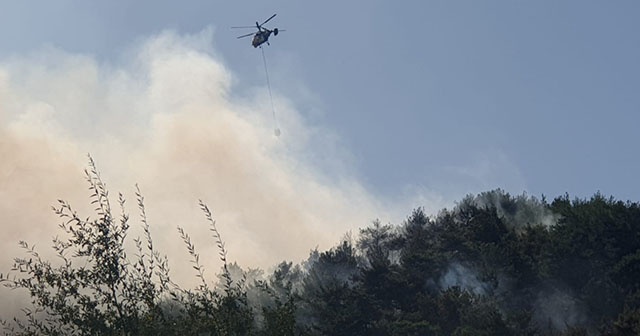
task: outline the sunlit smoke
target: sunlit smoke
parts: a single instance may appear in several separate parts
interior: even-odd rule
[[[374,219],[386,215],[379,203],[348,171],[320,171],[305,159],[311,143],[332,144],[321,139],[324,133],[306,124],[292,102],[274,93],[283,132],[276,128],[274,137],[266,88],[258,88],[253,99],[230,98],[236,79],[214,55],[211,47],[212,31],[182,37],[168,31],[146,41],[126,54],[128,60],[120,64],[101,64],[90,56],[71,54],[55,49],[49,49],[0,63],[0,219],[5,239],[0,264],[4,272],[10,268],[12,257],[21,255],[16,246],[21,239],[34,243],[40,252],[48,252],[59,221],[50,209],[57,199],[65,199],[78,209],[82,217],[93,216],[82,172],[87,163],[87,153],[91,153],[112,196],[124,193],[133,223],[132,237],[139,235],[134,189],[137,182],[145,198],[154,242],[161,252],[168,254],[172,274],[179,282],[194,278],[187,253],[176,230],[178,224],[190,233],[212,281],[220,266],[214,241],[209,233],[204,216],[197,206],[200,198],[211,208],[229,252],[229,259],[245,266],[267,268],[284,259],[300,262],[314,247],[329,248],[346,231],[367,225]],[[325,161],[344,160],[342,149],[321,148]]]

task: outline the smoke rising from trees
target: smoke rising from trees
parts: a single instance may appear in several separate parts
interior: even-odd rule
[[[279,140],[273,137],[266,88],[255,88],[255,97],[231,98],[236,81],[210,47],[212,30],[190,36],[178,36],[172,32],[164,32],[128,50],[120,64],[104,64],[89,55],[71,54],[51,47],[26,56],[0,62],[0,220],[7,244],[3,244],[2,255],[15,255],[14,243],[21,239],[47,244],[55,230],[55,218],[48,207],[61,197],[75,204],[85,204],[86,189],[79,178],[88,152],[94,157],[112,190],[131,196],[136,182],[149,200],[148,214],[154,223],[153,230],[164,250],[184,254],[173,245],[176,224],[198,226],[197,199],[201,198],[208,203],[224,227],[234,259],[242,264],[266,267],[286,258],[304,258],[312,246],[328,247],[344,232],[383,214],[373,210],[379,204],[348,171],[320,171],[305,159],[310,143],[327,145],[321,149],[326,161],[340,161],[345,152],[332,149],[334,139],[308,125],[286,98],[276,95],[284,133]],[[215,249],[198,235],[193,239],[206,253]],[[215,262],[207,268],[218,269]],[[180,271],[179,261],[173,267]]]

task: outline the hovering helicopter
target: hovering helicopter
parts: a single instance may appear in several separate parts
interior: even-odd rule
[[[279,28],[275,28],[272,30],[268,29],[262,26],[275,17],[276,13],[266,20],[261,24],[256,23],[255,27],[253,26],[244,26],[230,27],[233,28],[257,28],[259,32],[246,34],[237,37],[238,39],[247,37],[253,35],[252,45],[256,48],[260,46],[265,43],[269,44],[268,40],[272,32],[274,36],[277,36],[280,31],[286,31],[277,29]]]

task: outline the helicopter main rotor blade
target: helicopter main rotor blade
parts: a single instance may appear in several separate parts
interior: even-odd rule
[[[276,16],[278,14],[273,14],[271,17],[266,20],[261,24],[259,25],[261,26],[265,24]]]
[[[233,29],[242,28],[255,28],[255,26],[232,26],[234,27],[229,27]]]
[[[237,39],[238,39],[250,36],[256,34],[254,33],[251,33],[243,35],[237,37]]]

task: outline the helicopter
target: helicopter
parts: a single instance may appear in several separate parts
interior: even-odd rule
[[[252,35],[254,36],[252,42],[253,47],[256,48],[260,46],[265,43],[268,45],[270,45],[268,40],[272,32],[274,36],[277,36],[280,31],[286,31],[277,29],[279,28],[275,28],[272,30],[268,29],[262,26],[275,17],[277,14],[273,14],[271,17],[266,20],[261,24],[256,23],[255,27],[253,26],[242,26],[230,27],[233,28],[257,28],[259,32],[246,34],[237,37],[238,39],[247,37]]]

